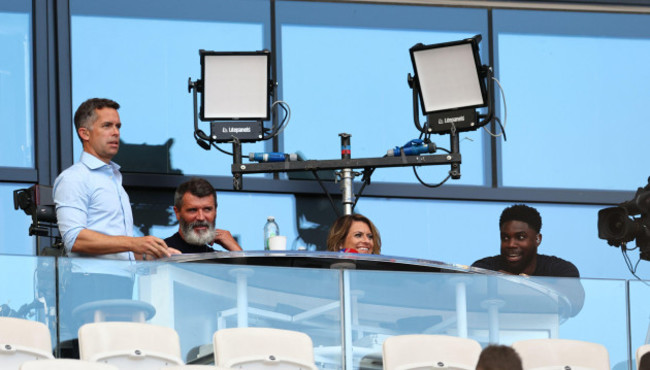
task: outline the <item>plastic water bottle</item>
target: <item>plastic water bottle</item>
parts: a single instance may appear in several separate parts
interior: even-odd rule
[[[269,239],[273,236],[281,235],[279,233],[279,227],[277,223],[276,224],[275,219],[273,216],[269,216],[265,225],[264,226],[264,248],[265,250],[269,250]]]

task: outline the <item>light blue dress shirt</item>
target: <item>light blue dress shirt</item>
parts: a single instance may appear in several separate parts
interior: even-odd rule
[[[133,217],[129,198],[122,185],[122,176],[119,170],[120,166],[113,162],[107,164],[91,154],[84,151],[79,161],[61,173],[54,182],[53,192],[59,229],[67,252],[70,257],[83,257],[88,255],[70,252],[81,230],[86,229],[113,236],[133,236]],[[97,255],[92,256],[98,258],[124,260],[134,260],[133,252],[122,252],[113,254]]]

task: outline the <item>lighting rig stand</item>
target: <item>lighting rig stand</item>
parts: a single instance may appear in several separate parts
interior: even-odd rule
[[[233,176],[233,186],[235,190],[243,190],[243,175],[257,173],[274,173],[303,171],[340,170],[342,200],[344,208],[344,214],[352,214],[353,194],[353,180],[355,176],[353,169],[361,169],[368,170],[372,168],[401,167],[438,165],[450,165],[450,174],[453,179],[460,179],[460,173],[461,155],[459,151],[459,138],[456,132],[450,134],[450,153],[444,154],[429,154],[410,156],[405,156],[403,149],[400,156],[391,156],[368,158],[351,158],[350,141],[351,135],[344,133],[340,134],[341,140],[341,159],[335,160],[313,160],[290,162],[242,163],[241,143],[237,142],[233,143],[233,164],[231,168]]]
[[[468,39],[431,45],[416,44],[409,50],[415,73],[414,77],[408,76],[409,85],[413,90],[414,121],[420,137],[399,148],[395,148],[382,157],[354,159],[351,155],[350,134],[341,133],[341,158],[336,160],[318,160],[294,161],[291,155],[284,153],[254,153],[250,158],[251,162],[244,163],[242,159],[242,143],[262,141],[276,137],[282,124],[275,126],[267,136],[262,123],[268,120],[273,105],[269,105],[275,84],[270,78],[270,55],[269,51],[253,52],[211,52],[200,50],[202,78],[194,82],[189,78],[188,89],[193,92],[194,114],[194,136],[200,146],[208,151],[214,143],[233,143],[233,163],[231,168],[234,190],[243,190],[243,175],[257,173],[276,173],[285,172],[335,170],[340,183],[344,214],[352,214],[354,203],[353,180],[358,173],[354,169],[363,169],[364,183],[368,185],[373,169],[387,167],[408,167],[438,165],[450,165],[449,176],[437,186],[450,179],[459,179],[461,159],[458,133],[476,130],[493,120],[492,98],[485,80],[492,81],[492,69],[480,64],[479,46],[481,34]],[[434,154],[437,148],[430,140],[431,134],[450,134],[450,150],[445,154]],[[198,128],[197,92],[202,92],[201,121],[211,121],[211,131],[208,135]],[[427,121],[423,127],[420,123],[418,95]],[[487,106],[488,114],[480,116],[476,110]],[[261,160],[256,158],[256,154],[262,154]]]

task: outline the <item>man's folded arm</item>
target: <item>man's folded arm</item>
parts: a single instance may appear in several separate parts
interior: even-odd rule
[[[121,236],[111,236],[87,229],[84,229],[79,232],[72,248],[72,252],[76,253],[91,254],[100,254],[117,253],[131,251],[138,256],[145,254],[153,256],[157,258],[169,257],[172,253],[162,239],[152,236],[137,237]]]
[[[76,207],[62,205],[57,207],[57,219],[64,243],[67,252],[86,254],[102,254],[117,253],[131,251],[139,257],[145,254],[158,258],[167,257],[175,253],[175,249],[169,250],[162,239],[152,236],[139,237],[119,236],[113,236],[94,231],[86,228],[87,213],[83,210]]]

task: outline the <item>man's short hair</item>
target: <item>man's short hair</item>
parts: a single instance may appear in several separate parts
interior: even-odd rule
[[[111,108],[116,110],[120,108],[120,105],[116,102],[112,100],[103,98],[92,98],[83,102],[77,109],[74,115],[74,123],[77,134],[81,140],[78,132],[80,128],[84,127],[90,130],[97,117],[96,109]]]
[[[216,209],[217,203],[216,191],[208,181],[204,179],[200,178],[194,177],[178,186],[175,192],[174,199],[174,205],[177,209],[181,210],[183,203],[183,196],[188,192],[193,195],[197,197],[201,198],[212,195],[214,196],[214,205]]]
[[[522,370],[522,365],[521,358],[513,348],[503,345],[488,345],[481,353],[476,368],[478,370]]]
[[[513,221],[521,221],[526,223],[533,229],[538,233],[541,231],[542,224],[542,220],[540,215],[538,211],[534,208],[523,204],[517,204],[509,207],[504,210],[501,215],[499,221],[499,227],[501,228],[506,222]]]

